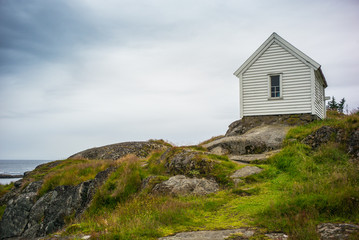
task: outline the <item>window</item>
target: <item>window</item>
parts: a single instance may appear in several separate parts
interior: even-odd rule
[[[269,97],[272,98],[280,98],[282,97],[281,90],[281,75],[270,75],[269,78],[269,82],[270,88]]]

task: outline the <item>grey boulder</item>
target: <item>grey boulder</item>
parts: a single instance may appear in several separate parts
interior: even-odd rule
[[[183,175],[176,175],[161,183],[155,185],[151,192],[160,194],[179,195],[187,195],[191,194],[198,195],[204,195],[215,192],[219,190],[219,186],[215,181],[209,180],[202,178],[203,179],[193,178],[188,178]]]

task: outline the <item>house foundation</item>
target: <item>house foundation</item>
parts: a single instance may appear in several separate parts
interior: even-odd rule
[[[234,136],[243,134],[249,130],[256,127],[263,125],[278,125],[278,124],[290,126],[302,125],[321,119],[317,116],[309,113],[305,113],[303,114],[292,114],[272,115],[250,116],[245,116],[241,119],[234,122],[230,124],[225,136]]]

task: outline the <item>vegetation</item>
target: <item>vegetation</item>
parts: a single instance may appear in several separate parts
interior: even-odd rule
[[[4,184],[0,184],[0,198],[5,195],[5,194],[11,190],[14,185],[14,184],[12,181],[11,183],[3,185]]]
[[[62,185],[71,185],[73,186],[85,181],[95,178],[96,174],[103,171],[112,166],[117,166],[119,161],[105,160],[100,160],[92,161],[94,160],[76,159],[68,159],[66,160],[61,160],[54,162],[52,162],[41,165],[24,178],[22,186],[25,187],[29,182],[43,180],[43,183],[38,196],[40,197],[49,191],[53,190],[56,187]]]
[[[166,160],[161,158],[164,152],[155,152],[144,161],[130,155],[116,163],[117,170],[113,172],[106,182],[96,194],[93,203],[81,219],[73,221],[62,234],[67,235],[74,235],[82,233],[91,234],[94,238],[111,239],[153,239],[183,231],[225,229],[244,227],[256,227],[261,229],[255,239],[261,239],[261,233],[268,231],[283,231],[290,235],[291,239],[318,239],[315,227],[319,222],[344,222],[359,223],[359,166],[351,160],[343,143],[332,141],[314,149],[302,143],[303,139],[324,125],[342,129],[345,142],[350,132],[359,127],[359,114],[344,116],[336,112],[329,112],[328,119],[293,128],[288,133],[283,150],[269,159],[265,164],[256,165],[266,170],[258,174],[248,177],[235,188],[228,177],[235,169],[241,168],[226,157],[202,153],[198,158],[203,158],[216,163],[211,169],[211,176],[196,172],[191,172],[194,176],[214,177],[222,186],[219,192],[205,196],[185,196],[179,197],[154,195],[140,189],[142,180],[149,176],[156,175],[155,183],[170,178],[165,166]],[[177,153],[184,148],[174,148],[168,155]],[[195,149],[191,146],[185,149]]]
[[[287,139],[295,138],[299,141],[287,141],[287,144],[281,152],[270,159],[269,164],[278,170],[277,176],[271,180],[272,186],[277,189],[281,189],[281,197],[279,201],[273,201],[272,206],[257,214],[256,222],[270,230],[280,230],[289,233],[292,239],[318,239],[314,227],[321,222],[348,222],[359,223],[359,168],[357,162],[350,160],[345,145],[339,143],[334,140],[321,146],[315,150],[300,142],[305,137],[315,129],[319,128],[320,126],[327,125],[344,130],[344,137],[347,137],[349,132],[359,127],[359,114],[348,116],[343,118],[342,116],[312,123],[306,126],[298,127],[291,130],[287,135]]]
[[[5,185],[1,184],[0,185],[0,198],[2,197],[12,189],[14,185],[13,181],[12,183],[6,184]],[[6,207],[6,205],[0,205],[0,221],[1,219]]]
[[[335,98],[336,97],[332,96],[332,99],[328,102],[327,109],[330,110],[338,111],[340,113],[344,113],[345,102],[346,102],[345,98],[343,98],[339,101],[341,102],[336,102]],[[347,108],[347,105],[346,106]]]
[[[247,177],[235,187],[229,175],[241,167],[226,157],[205,153],[203,149],[192,146],[186,147],[173,147],[168,151],[154,152],[145,160],[130,155],[116,161],[62,160],[53,165],[45,165],[32,173],[28,178],[45,180],[39,194],[43,194],[59,185],[74,185],[86,180],[94,178],[97,173],[111,166],[115,168],[105,183],[97,192],[90,206],[80,219],[70,219],[69,226],[60,234],[74,236],[82,234],[89,234],[96,239],[153,239],[183,231],[226,229],[245,227],[253,227],[258,229],[258,234],[252,239],[263,239],[263,233],[269,231],[282,231],[290,235],[291,239],[317,239],[316,224],[323,222],[344,222],[359,223],[359,166],[347,153],[347,142],[352,131],[359,128],[359,113],[347,116],[336,111],[328,111],[328,119],[293,128],[288,132],[282,151],[271,157],[268,161],[257,166],[265,170],[258,174]],[[155,176],[151,181],[152,185],[168,179],[171,175],[166,165],[168,159],[182,152],[195,151],[195,167],[184,173],[189,176],[204,177],[215,179],[222,187],[219,192],[203,196],[184,196],[176,197],[150,194],[148,190],[140,188],[145,178]],[[334,135],[331,141],[314,149],[303,143],[303,139],[323,126],[330,126],[340,131],[342,141],[337,141]]]

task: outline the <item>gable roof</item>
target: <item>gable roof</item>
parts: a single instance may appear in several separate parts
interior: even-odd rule
[[[267,40],[248,58],[234,73],[234,75],[238,77],[240,73],[244,72],[247,68],[253,64],[262,54],[265,51],[273,44],[271,43],[276,43],[278,44],[285,49],[294,56],[300,60],[305,64],[319,72],[321,76],[324,83],[325,87],[327,87],[327,83],[321,69],[321,65],[299,50],[277,34],[277,33],[273,32]]]

